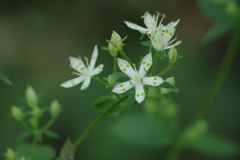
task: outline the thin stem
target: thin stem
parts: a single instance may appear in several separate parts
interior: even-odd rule
[[[180,155],[181,151],[182,151],[182,147],[180,143],[175,143],[177,144],[173,146],[171,150],[166,159],[167,160],[177,160]]]
[[[37,147],[37,142],[36,137],[34,134],[33,142],[32,146],[33,144],[32,148],[33,146],[32,151],[32,160],[34,160],[35,159]]]
[[[149,48],[149,53],[153,52],[152,51],[152,47],[153,49],[152,44]]]
[[[107,85],[108,84],[103,81],[99,79],[92,77],[92,79],[104,86],[106,87]]]
[[[151,74],[157,62],[158,58],[158,52],[160,51],[156,51],[154,58],[153,63],[151,67],[148,72],[150,74]]]
[[[158,94],[156,95],[148,95],[145,97],[150,98],[158,98],[163,96],[163,94]]]
[[[114,73],[118,72],[117,71],[117,57],[115,56],[113,56],[114,61],[113,72]]]
[[[238,27],[234,32],[231,39],[230,43],[228,47],[225,55],[221,64],[221,66],[217,76],[216,77],[215,81],[206,99],[197,115],[195,119],[195,121],[201,118],[206,116],[206,115],[213,106],[214,101],[215,101],[218,94],[225,81],[231,66],[238,47],[240,42],[240,26],[238,26]]]
[[[42,128],[43,131],[48,129],[48,128],[52,126],[57,118],[58,117],[53,117],[55,118],[51,118],[46,125],[45,124]]]
[[[158,76],[162,76],[166,73],[173,67],[174,63],[170,63],[167,68],[165,68],[162,72],[157,75]]]
[[[92,122],[89,126],[77,140],[75,141],[74,146],[76,149],[78,145],[79,146],[81,143],[87,136],[91,131],[104,117],[113,109],[123,101],[127,98],[127,95],[123,97],[118,101],[116,102],[110,107],[109,108],[106,112],[105,112]]]
[[[20,121],[20,122],[24,127],[30,131],[32,131],[32,128],[23,120]]]
[[[134,66],[131,64],[133,64],[124,52],[123,50],[119,50],[119,52],[123,57],[123,58],[129,62],[132,67]]]

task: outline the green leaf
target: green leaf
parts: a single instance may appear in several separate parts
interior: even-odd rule
[[[172,89],[172,92],[179,92],[178,88],[175,86],[174,86],[167,82],[164,82],[159,86],[163,88]]]
[[[168,57],[165,52],[166,51],[159,51],[158,54],[161,60],[162,60],[166,57]]]
[[[152,45],[151,41],[145,41],[140,43],[143,45],[146,46],[152,46]]]
[[[119,72],[111,74],[112,76],[125,77],[129,77],[127,75],[122,72]]]
[[[128,37],[129,36],[124,36],[126,37],[122,38],[122,42],[126,40]]]
[[[41,131],[38,131],[34,133],[34,135],[37,141],[40,142],[42,141],[42,135]]]
[[[75,152],[75,148],[73,144],[71,143],[70,139],[67,139],[67,140],[61,150],[60,156],[61,157],[56,160],[74,160]]]
[[[109,51],[109,48],[107,47],[102,47],[100,48],[106,51]]]
[[[20,142],[21,142],[26,139],[32,135],[32,133],[28,131],[25,131],[21,133],[17,141]]]
[[[130,93],[128,94],[127,105],[125,109],[125,112],[128,112],[135,104],[136,103],[135,98],[135,93],[133,92],[134,93]]]
[[[125,110],[125,106],[123,105],[119,105],[114,108],[109,108],[116,102],[117,102],[116,100],[111,97],[107,96],[103,96],[98,98],[91,104],[91,107],[94,107],[100,111],[103,112],[103,113],[108,111],[110,116],[116,117],[121,115],[124,111]]]
[[[0,70],[0,80],[1,80],[6,83],[10,85],[12,85],[11,81],[6,77],[8,76],[5,76]]]
[[[123,117],[117,119],[110,129],[112,132],[117,137],[125,140],[132,144],[135,143],[136,145],[140,145],[146,147],[164,147],[170,144],[170,141],[168,135],[164,129],[162,125],[151,119],[144,114],[128,114]]]
[[[164,96],[168,101],[170,99],[170,95],[168,94],[164,94]]]
[[[196,150],[207,155],[222,157],[223,156],[230,156],[235,155],[240,153],[240,145],[229,139],[212,133],[207,133],[198,139],[192,147]]]
[[[46,145],[38,145],[37,147],[36,145],[34,160],[53,160],[54,156],[55,158],[56,153],[54,149],[50,146]],[[22,155],[27,158],[30,158],[32,156],[33,152],[33,148],[32,144],[21,144],[17,146],[17,152],[18,152]]]
[[[59,134],[56,133],[50,130],[46,130],[42,133],[49,137],[54,138],[59,138],[60,137]]]
[[[140,40],[142,40],[145,35],[146,34],[142,33],[141,34]]]

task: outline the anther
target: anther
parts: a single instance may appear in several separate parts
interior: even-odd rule
[[[156,12],[160,17],[161,15],[161,13],[157,11]]]
[[[89,59],[86,57],[84,57],[85,61],[88,62],[89,62]]]
[[[142,17],[141,15],[141,18],[145,18],[148,12],[147,10]]]
[[[76,72],[72,72],[72,75],[76,74],[74,73]]]
[[[166,18],[166,16],[163,12],[162,17]]]
[[[81,57],[82,56],[78,55],[78,59],[81,59]]]
[[[80,69],[83,70],[87,67],[83,67],[83,68]]]

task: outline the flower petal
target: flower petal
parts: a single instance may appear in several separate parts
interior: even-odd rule
[[[142,60],[140,68],[138,74],[140,77],[144,77],[146,73],[152,64],[152,57],[151,53],[150,53],[146,55]]]
[[[89,70],[93,70],[98,56],[98,52],[97,45],[95,45],[92,55],[90,62]]]
[[[119,93],[117,94],[123,93],[127,91],[133,87],[135,86],[135,82],[132,80],[127,81],[122,83],[120,83],[113,88],[112,92]]]
[[[154,18],[153,18],[151,14],[147,13],[144,19],[144,22],[147,27],[150,34],[155,31],[156,27],[156,22]]]
[[[135,87],[136,91],[135,89],[135,98],[138,103],[141,103],[145,98],[145,92],[142,84],[141,83],[137,83]]]
[[[163,48],[166,49],[167,49],[180,45],[182,41],[177,41],[175,44],[166,46],[166,47]]]
[[[98,74],[102,72],[104,65],[102,64],[100,65],[92,71],[91,71],[90,75],[93,76]]]
[[[75,78],[67,81],[61,84],[60,86],[62,87],[69,88],[74,86],[80,83],[85,79],[84,76],[80,76],[80,77]]]
[[[80,73],[82,73],[81,69],[86,67],[82,61],[83,60],[73,57],[69,57],[70,61],[71,67]]]
[[[167,45],[169,41],[172,37],[175,31],[174,24],[173,22],[172,22],[168,24],[163,32],[163,38],[162,36],[163,40],[163,44],[166,45]]]
[[[90,85],[91,77],[86,77],[82,86],[81,85],[81,90],[85,89]]]
[[[176,27],[180,21],[180,19],[178,19],[178,20],[174,22],[174,27]]]
[[[137,30],[142,33],[145,33],[149,30],[146,28],[144,28],[134,23],[126,21],[123,22],[128,26],[128,27],[132,29]]]
[[[118,58],[117,61],[118,59],[118,65],[121,71],[123,72],[131,78],[133,79],[136,73],[133,69],[129,63],[129,62],[126,61],[126,60]]]
[[[164,81],[161,77],[157,76],[153,76],[155,77],[145,77],[142,79],[142,83],[146,85],[154,86],[158,86],[164,82]]]

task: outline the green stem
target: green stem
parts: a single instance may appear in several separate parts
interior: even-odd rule
[[[157,62],[158,58],[158,52],[160,51],[156,51],[154,58],[153,63],[151,67],[148,72],[150,74],[151,74]]]
[[[123,50],[119,50],[119,52],[123,57],[123,58],[129,62],[132,67],[133,67],[133,64],[124,52]]]
[[[116,102],[110,107],[109,108],[106,112],[105,112],[92,122],[89,126],[77,140],[75,141],[74,146],[76,149],[87,136],[91,131],[105,116],[113,109],[123,101],[127,98],[127,95],[123,97],[118,101]]]
[[[152,47],[153,49],[152,44],[149,48],[149,53],[152,53]]]
[[[113,72],[114,73],[118,72],[117,71],[117,57],[115,56],[113,56],[114,61]]]
[[[155,95],[147,95],[146,98],[158,98],[163,96],[163,94],[159,94]]]
[[[55,118],[51,118],[47,124],[42,127],[42,131],[46,130],[53,125],[55,121],[57,118],[58,117],[53,117]]]
[[[171,150],[166,159],[167,160],[177,160],[180,155],[181,151],[182,151],[182,147],[180,143],[175,143],[177,144],[173,146]]]
[[[216,77],[215,81],[206,99],[197,115],[195,119],[195,121],[201,118],[206,116],[206,115],[213,106],[214,101],[215,101],[218,94],[225,81],[231,66],[238,47],[240,42],[240,26],[238,26],[238,27],[234,32],[231,39],[230,43],[228,47],[225,55],[221,64],[221,66],[217,76]]]
[[[164,69],[166,70],[164,70],[160,73],[156,76],[162,76],[166,73],[173,67],[174,63],[170,63],[167,68]]]
[[[33,142],[32,155],[32,160],[35,160],[36,152],[37,148],[35,147],[37,147],[37,143],[36,136],[34,134]]]
[[[106,87],[107,85],[108,84],[103,81],[99,79],[92,77],[92,79],[104,86]]]
[[[23,120],[20,121],[20,122],[27,130],[32,131],[32,128]]]

